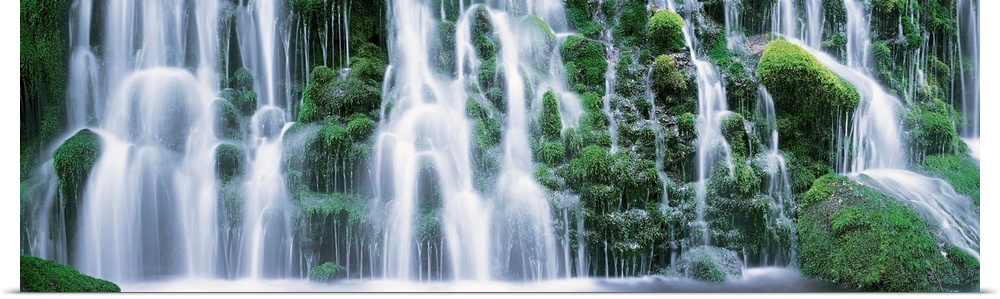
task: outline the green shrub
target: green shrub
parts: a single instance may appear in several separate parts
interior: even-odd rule
[[[685,43],[682,29],[685,25],[684,21],[679,14],[666,10],[661,10],[654,13],[649,21],[649,37],[651,46],[654,53],[667,53],[679,51],[685,48]]]
[[[593,14],[590,5],[590,0],[565,0],[567,23],[579,33],[589,37],[596,38],[600,33],[602,26],[592,20]]]
[[[565,154],[565,149],[563,143],[558,141],[548,142],[544,143],[540,151],[539,156],[539,160],[547,165],[554,167],[562,164]]]
[[[122,290],[115,284],[105,280],[95,278],[82,274],[78,270],[68,266],[60,264],[54,261],[20,254],[20,292],[119,292]]]

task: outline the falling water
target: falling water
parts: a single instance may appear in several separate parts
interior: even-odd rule
[[[725,32],[727,39],[727,48],[731,51],[740,43],[744,42],[745,38],[742,32],[740,16],[741,10],[744,8],[742,0],[724,0],[724,16],[725,14],[724,25]]]
[[[696,205],[695,231],[700,231],[701,237],[700,244],[708,245],[710,242],[708,225],[704,218],[707,205],[706,201],[707,193],[707,180],[717,159],[723,158],[731,176],[734,168],[731,153],[731,149],[721,132],[721,122],[730,113],[727,108],[726,95],[718,69],[710,62],[701,58],[697,54],[697,44],[693,34],[694,26],[693,21],[687,21],[683,31],[684,38],[697,72],[698,100],[698,112],[696,121],[697,139],[696,173],[697,177],[696,186]],[[672,2],[668,1],[670,11],[677,11]],[[689,0],[686,6],[689,10],[695,3]]]
[[[968,197],[956,194],[953,188],[939,179],[927,177],[906,170],[908,167],[900,127],[900,117],[897,111],[903,107],[897,98],[889,94],[870,76],[870,42],[867,12],[856,0],[844,0],[847,17],[847,65],[841,64],[832,57],[793,38],[788,38],[809,52],[822,64],[854,86],[860,96],[860,102],[849,123],[837,123],[837,171],[878,189],[905,202],[912,203],[917,210],[938,232],[943,239],[978,258],[979,220],[971,206],[973,202]],[[861,174],[871,178],[866,180]]]
[[[958,30],[958,50],[961,58],[958,63],[960,75],[962,106],[962,112],[966,120],[961,128],[961,133],[973,156],[978,160],[979,156],[980,120],[980,107],[979,48],[979,18],[978,1],[966,0],[960,0],[958,4],[957,14],[956,18],[965,22],[960,21],[956,23]],[[970,65],[966,66],[965,60],[971,61]],[[971,71],[965,68],[972,67]],[[967,76],[967,72],[972,74]]]
[[[765,253],[777,252],[772,263],[765,258],[764,265],[782,265],[793,264],[797,262],[797,227],[791,217],[796,209],[789,176],[786,159],[779,149],[779,135],[773,98],[762,84],[758,89],[757,115],[765,115],[765,121],[762,125],[762,134],[766,134],[768,142],[765,146],[764,157],[764,170],[766,174],[767,193],[772,199],[767,217],[769,227],[777,228],[788,227],[788,232],[790,244],[775,244]]]

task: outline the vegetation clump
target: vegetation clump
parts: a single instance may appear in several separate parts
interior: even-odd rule
[[[606,47],[599,42],[580,35],[569,35],[562,44],[561,53],[565,63],[568,81],[571,89],[579,94],[583,94],[587,92],[595,92],[599,94],[604,94],[605,74],[608,66]]]
[[[843,176],[828,174],[818,179],[804,196],[798,220],[800,251],[799,260],[802,271],[806,274],[833,281],[851,289],[863,291],[947,291],[947,286],[978,283],[979,264],[976,259],[946,243],[939,243],[926,224],[917,214],[898,200]]]
[[[687,88],[687,84],[685,76],[680,73],[675,59],[669,55],[661,55],[656,58],[653,65],[652,82],[652,89],[658,94],[671,94],[684,92]]]
[[[805,156],[814,161],[830,161],[829,145],[833,137],[831,128],[839,115],[854,111],[860,99],[858,93],[852,86],[825,67],[808,52],[799,46],[783,40],[776,40],[767,45],[760,60],[756,74],[758,79],[773,96],[775,108],[779,117],[778,122],[780,132],[786,133],[781,138],[781,147],[792,151],[801,156]]]
[[[338,275],[341,269],[339,265],[331,262],[327,262],[314,267],[309,270],[308,276],[311,281],[320,282],[328,282]]]
[[[683,18],[677,13],[666,10],[661,10],[654,13],[650,19],[648,26],[650,43],[654,53],[669,53],[679,51],[685,48],[685,43],[682,29],[685,25]]]
[[[47,260],[32,256],[20,254],[20,292],[121,292],[120,287],[114,283],[104,280],[88,276],[69,266],[63,265],[51,260]]]

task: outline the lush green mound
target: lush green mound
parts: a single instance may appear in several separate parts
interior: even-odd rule
[[[121,292],[120,288],[114,283],[104,280],[91,277],[80,273],[77,269],[48,260],[22,254],[20,257],[20,291],[25,292]]]
[[[656,58],[653,65],[652,82],[652,89],[659,94],[671,94],[684,92],[687,88],[686,78],[680,72],[675,59],[669,55],[661,55]]]
[[[782,132],[781,147],[792,151],[800,155],[806,155],[813,160],[824,161],[830,159],[829,146],[832,135],[832,128],[838,116],[854,111],[859,101],[859,96],[852,86],[825,67],[809,53],[797,45],[781,40],[776,40],[767,45],[760,60],[756,74],[758,79],[773,96],[780,132]]]
[[[562,45],[561,52],[566,67],[567,79],[572,90],[580,94],[588,92],[596,92],[600,94],[604,94],[605,75],[608,65],[605,46],[599,42],[592,40],[580,35],[569,35]]]
[[[674,52],[684,49],[685,43],[682,29],[684,28],[685,24],[681,16],[677,13],[665,10],[661,10],[654,13],[648,22],[649,34],[652,50],[656,53],[661,53]]]
[[[819,178],[806,194],[800,210],[798,225],[800,252],[799,259],[801,268],[804,273],[839,283],[848,288],[865,291],[943,291],[954,285],[979,283],[979,261],[951,245],[940,245],[923,220],[914,212],[896,200],[875,189],[868,187],[844,177],[830,174]]]

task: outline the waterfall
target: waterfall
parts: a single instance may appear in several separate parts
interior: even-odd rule
[[[694,229],[702,234],[698,244],[706,245],[710,244],[709,231],[708,225],[704,218],[707,207],[707,181],[712,172],[714,165],[719,159],[723,159],[731,176],[734,168],[730,146],[722,135],[721,128],[721,121],[730,113],[727,108],[726,94],[722,84],[722,78],[716,66],[698,55],[696,38],[693,34],[694,25],[689,16],[686,26],[682,29],[685,41],[697,73],[698,99],[698,112],[696,120],[697,139],[696,172],[696,199],[697,203]],[[696,4],[689,0],[685,5],[688,10],[687,15],[691,16],[691,8]],[[673,2],[668,0],[669,10],[677,12]]]
[[[842,64],[829,55],[790,36],[785,37],[797,44],[814,56],[819,62],[854,86],[860,96],[860,102],[852,117],[837,125],[837,149],[836,168],[839,173],[846,173],[855,180],[878,189],[912,206],[936,230],[941,238],[978,258],[979,254],[979,217],[972,207],[971,199],[955,192],[954,188],[942,180],[928,177],[909,171],[904,149],[899,111],[903,106],[896,97],[887,93],[870,75],[870,43],[868,13],[856,0],[844,0],[847,17],[847,65]]]
[[[980,64],[979,19],[978,1],[962,0],[957,2],[956,18],[965,22],[957,21],[958,35],[958,50],[960,58],[959,66],[961,87],[960,92],[962,103],[962,112],[966,120],[961,127],[960,133],[968,146],[973,157],[980,160],[979,140],[980,136],[980,83],[979,68]],[[964,62],[967,58],[970,62],[972,70],[967,70]],[[972,76],[967,77],[965,72],[970,72]]]
[[[766,176],[767,194],[773,199],[770,203],[767,221],[770,226],[776,227],[789,226],[790,244],[777,244],[769,245],[767,252],[777,252],[774,262],[770,264],[766,259],[762,264],[767,265],[771,264],[780,265],[796,264],[798,247],[797,236],[797,228],[792,217],[796,208],[791,186],[786,159],[779,149],[779,135],[773,98],[762,84],[758,88],[758,101],[756,105],[757,115],[763,115],[765,120],[761,127],[763,128],[762,133],[768,136],[764,154],[764,169]]]

